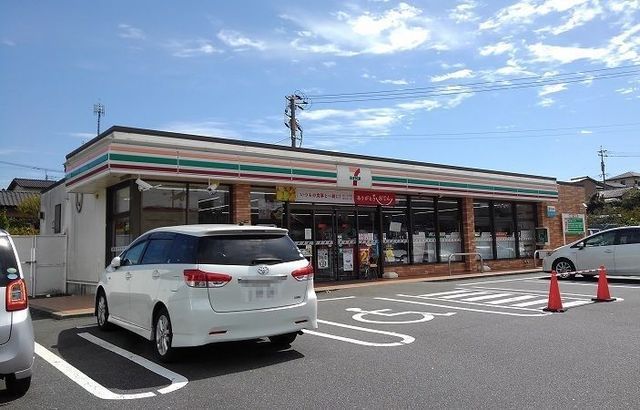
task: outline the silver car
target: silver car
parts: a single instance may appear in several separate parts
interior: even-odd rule
[[[7,232],[0,228],[0,378],[4,379],[8,393],[15,395],[24,395],[29,388],[31,382],[32,368],[34,360],[34,334],[28,306],[28,300],[26,286],[21,269],[18,256],[11,238]]]

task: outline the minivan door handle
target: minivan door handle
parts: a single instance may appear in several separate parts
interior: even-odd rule
[[[128,281],[131,277],[132,276],[130,272],[126,272],[125,277]]]
[[[159,278],[160,277],[160,273],[157,269],[152,272],[152,278],[155,279]]]
[[[609,253],[613,253],[613,250],[604,250],[604,253],[611,254]]]

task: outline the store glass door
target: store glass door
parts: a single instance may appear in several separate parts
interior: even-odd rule
[[[376,208],[359,208],[357,211],[358,222],[357,226],[358,232],[358,271],[360,279],[373,279],[378,277],[380,272],[379,265],[380,254],[378,221]]]
[[[337,256],[338,280],[355,279],[359,278],[357,254],[357,232],[356,211],[353,209],[337,209],[335,214],[337,241]]]
[[[314,213],[314,235],[315,241],[314,248],[315,259],[316,263],[314,267],[316,280],[321,281],[330,281],[336,279],[336,259],[335,234],[334,213],[333,209],[326,207],[316,207]]]

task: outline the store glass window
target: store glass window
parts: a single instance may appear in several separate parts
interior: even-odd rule
[[[525,257],[527,258],[532,257],[536,247],[535,242],[536,212],[536,208],[535,204],[526,204],[518,203],[516,206],[516,213],[518,230],[517,234],[519,239],[519,257]]]
[[[141,233],[143,233],[158,227],[177,225],[181,225],[185,223],[185,217],[187,198],[187,188],[186,184],[166,182],[146,181],[155,187],[142,192]]]
[[[189,205],[187,215],[187,224],[194,224],[217,223],[231,223],[230,188],[228,185],[218,185],[215,191],[207,190],[208,184],[192,184],[189,184]]]
[[[133,240],[130,222],[131,194],[130,186],[129,185],[118,188],[114,188],[111,192],[111,213],[108,217],[111,227],[111,237],[109,242],[111,258],[120,254]]]
[[[474,227],[476,250],[485,260],[494,258],[493,253],[493,236],[492,234],[490,202],[486,201],[474,201],[473,208],[474,206],[474,219],[475,223]]]
[[[511,259],[517,257],[516,250],[515,231],[515,227],[513,211],[513,203],[509,202],[494,202],[493,207],[496,244],[496,251],[497,259]]]
[[[407,198],[399,195],[396,200],[396,205],[392,208],[382,208],[383,242],[383,254],[385,265],[404,264],[409,263],[408,217],[407,206]]]
[[[280,201],[276,201],[276,195],[275,188],[259,187],[251,187],[251,225],[265,225],[269,226],[282,227],[283,225],[284,203]]]
[[[413,263],[437,262],[436,245],[435,207],[433,198],[412,197],[411,202],[411,208],[413,225],[412,240],[412,249]]]
[[[128,186],[123,188],[116,190],[114,194],[114,214],[119,214],[125,212],[130,212],[130,200],[131,198],[130,193],[130,189]]]
[[[357,209],[358,231],[358,256],[359,276],[362,280],[377,277],[377,272],[379,255],[378,236],[379,230],[376,221],[376,208],[362,208]]]
[[[448,262],[450,255],[457,253],[461,253],[463,248],[461,234],[461,220],[460,203],[458,199],[446,198],[440,198],[437,203],[438,221],[440,248],[440,262]],[[452,256],[451,261],[458,261],[462,260],[462,256]]]

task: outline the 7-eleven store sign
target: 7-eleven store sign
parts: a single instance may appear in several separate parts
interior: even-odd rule
[[[363,188],[370,188],[372,185],[372,180],[371,171],[369,168],[346,166],[337,166],[337,185],[340,187]]]

